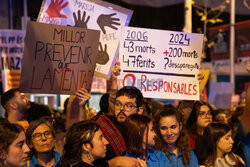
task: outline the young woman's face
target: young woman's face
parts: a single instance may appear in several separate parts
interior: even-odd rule
[[[177,121],[176,116],[165,116],[167,117],[162,117],[159,122],[159,127],[160,133],[164,141],[169,145],[175,145],[180,135],[180,132],[182,128],[182,125]]]
[[[223,155],[225,153],[231,152],[233,145],[234,142],[232,138],[232,131],[230,130],[227,134],[220,138],[217,142],[217,153],[221,153]]]
[[[104,138],[101,130],[99,129],[94,135],[93,139],[92,140],[92,146],[93,146],[91,151],[92,157],[93,155],[94,160],[101,158],[104,158],[105,156],[106,150],[106,146],[108,143],[108,141]]]
[[[24,132],[21,132],[18,136],[16,140],[13,141],[10,145],[8,149],[8,153],[7,153],[5,158],[6,162],[6,166],[10,166],[23,167],[27,162],[28,158],[29,148],[26,144],[26,138]]]
[[[53,149],[55,146],[55,140],[52,132],[50,128],[45,124],[41,124],[36,128],[32,134],[32,141],[31,145],[35,150],[37,152],[45,152],[53,150]]]
[[[208,126],[212,121],[212,114],[208,106],[204,105],[203,104],[200,108],[200,113],[199,111],[198,117],[196,123],[197,127],[204,128]]]
[[[144,133],[143,140],[143,144],[145,147],[147,141],[147,148],[148,146],[148,148],[152,148],[154,146],[155,142],[155,136],[156,136],[155,132],[153,128],[153,124],[152,121],[151,121],[148,126],[148,134],[145,130]],[[146,138],[147,140],[146,142]]]

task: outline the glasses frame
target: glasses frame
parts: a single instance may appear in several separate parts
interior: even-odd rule
[[[132,104],[133,105],[129,106],[130,104],[130,103],[123,104],[118,101],[116,101],[115,104],[115,108],[120,108],[118,109],[124,108],[125,110],[125,111],[129,112],[134,109],[139,107],[137,107],[137,106]]]
[[[41,141],[43,134],[45,138],[48,139],[54,138],[54,135],[52,131],[51,130],[47,130],[49,131],[46,131],[42,133],[36,133],[32,135],[32,140],[35,141],[40,141],[40,139]],[[35,137],[33,136],[38,135],[40,136]]]
[[[213,116],[213,114],[211,110],[207,111],[206,113],[205,111],[200,111],[198,115],[200,116],[201,118],[204,119],[204,118],[208,118],[208,116]],[[205,112],[205,113],[204,112]],[[204,114],[203,114],[204,113]]]

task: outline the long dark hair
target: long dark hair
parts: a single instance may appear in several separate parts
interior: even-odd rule
[[[164,107],[161,111],[157,112],[154,116],[154,125],[157,136],[156,138],[155,149],[164,152],[170,161],[170,152],[167,144],[162,137],[161,133],[160,132],[160,127],[159,123],[161,119],[162,118],[171,116],[175,116],[177,121],[181,127],[182,124],[182,130],[180,131],[180,135],[176,142],[177,142],[176,145],[178,149],[182,154],[182,160],[184,165],[187,166],[191,156],[187,130],[184,128],[183,123],[182,115],[178,110],[177,108],[170,104],[169,104],[165,106]]]
[[[205,105],[206,107],[207,105],[212,113],[213,121],[214,119],[214,112],[211,106],[207,103],[203,101],[196,101],[194,105],[190,115],[187,121],[186,125],[187,131],[188,129],[189,134],[193,134],[198,135],[197,132],[197,124],[196,126],[197,118],[198,118],[201,106]]]
[[[100,129],[99,125],[92,121],[88,120],[89,121],[84,121],[78,122],[72,125],[69,129],[66,135],[66,142],[64,146],[64,151],[61,160],[61,166],[64,167],[72,166],[82,161],[81,157],[82,153],[82,145],[88,143],[92,146],[93,146],[92,143],[91,143],[95,133]]]
[[[147,154],[147,149],[143,148],[143,137],[145,132],[148,133],[148,128],[149,129],[148,125],[150,122],[151,121],[150,118],[146,117],[147,116],[137,114],[133,114],[127,118],[125,124],[124,123],[125,129],[124,127],[125,133],[125,139],[128,153],[137,157],[142,156],[146,156]],[[148,139],[147,138],[148,134],[146,134],[146,140]],[[146,141],[146,145],[147,145],[147,141]]]
[[[24,130],[20,125],[16,124],[9,123],[8,121],[2,120],[0,122],[0,159],[2,163],[3,159],[1,158],[3,154],[8,153],[9,149],[9,146],[17,139],[19,134]],[[1,166],[1,162],[0,164]]]
[[[199,162],[199,164],[209,166],[214,166],[217,156],[217,144],[221,137],[225,136],[231,129],[228,125],[221,123],[216,122],[208,125],[204,130],[201,143],[201,149],[199,153],[197,155]],[[229,155],[237,164],[241,163],[231,154],[233,153],[229,153]]]

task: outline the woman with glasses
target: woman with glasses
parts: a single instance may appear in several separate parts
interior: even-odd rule
[[[189,139],[190,145],[195,151],[197,147],[195,146],[199,146],[197,142],[198,139],[199,141],[199,138],[196,138],[203,135],[203,132],[206,126],[207,127],[213,120],[213,115],[214,113],[212,108],[208,103],[201,101],[196,101],[194,105],[190,115],[187,121],[186,126],[189,133]]]
[[[32,121],[28,128],[26,132],[27,143],[32,151],[32,155],[31,160],[27,163],[27,167],[44,166],[52,167],[56,167],[59,166],[60,156],[59,152],[54,151],[55,145],[55,133],[53,128],[50,123],[44,120],[42,120]]]

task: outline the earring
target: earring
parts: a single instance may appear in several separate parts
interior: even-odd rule
[[[89,152],[87,155],[87,159],[90,160],[91,160],[91,156]]]

